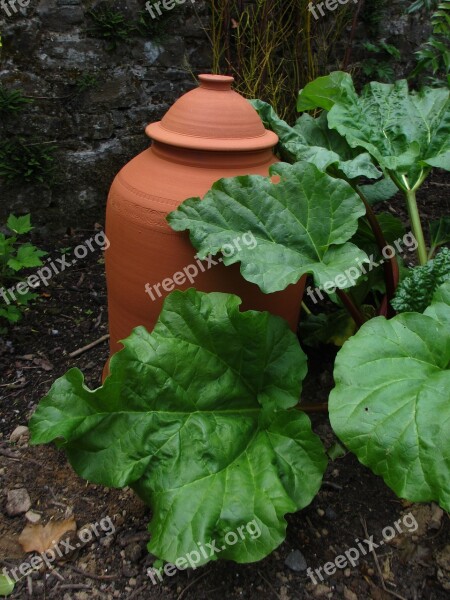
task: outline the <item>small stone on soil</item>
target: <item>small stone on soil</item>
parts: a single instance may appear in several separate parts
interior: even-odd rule
[[[450,591],[450,543],[440,552],[436,553],[437,573],[437,577],[440,582],[442,586],[445,590]]]
[[[300,572],[307,569],[307,563],[305,558],[302,553],[298,550],[293,550],[288,556],[285,561],[285,565],[292,570],[296,572]]]
[[[332,507],[327,507],[325,513],[326,518],[330,520],[336,520],[337,518],[337,514]]]
[[[29,431],[28,427],[22,425],[18,425],[13,431],[10,435],[9,440],[12,443],[16,443],[23,437],[29,437]]]
[[[27,491],[25,488],[20,488],[18,489],[10,490],[7,495],[6,513],[10,516],[14,516],[25,513],[30,509],[31,505],[31,501]]]
[[[41,515],[31,510],[30,510],[25,513],[25,518],[31,523],[36,523],[41,520]]]
[[[356,594],[351,590],[348,588],[344,586],[344,599],[347,600],[358,600],[358,598]]]
[[[332,591],[330,588],[322,584],[318,584],[315,588],[313,592],[313,596],[315,597],[319,597],[319,598],[327,596],[327,597],[331,597]]]
[[[143,550],[142,546],[138,543],[131,543],[125,547],[125,555],[128,560],[133,563],[134,563],[138,562],[142,555],[143,551]]]
[[[439,506],[432,502],[431,507],[431,516],[430,518],[429,529],[434,530],[439,530],[441,526],[442,519],[444,514],[444,512]]]

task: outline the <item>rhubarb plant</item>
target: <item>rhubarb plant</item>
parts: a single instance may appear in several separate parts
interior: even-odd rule
[[[30,422],[31,442],[37,444],[57,441],[77,473],[89,481],[111,487],[131,486],[152,509],[149,551],[165,561],[173,562],[200,548],[217,547],[217,551],[203,555],[197,565],[220,558],[243,562],[261,560],[283,541],[286,528],[284,516],[309,505],[319,489],[327,461],[320,439],[312,432],[309,417],[294,408],[298,402],[306,369],[306,358],[295,336],[281,318],[265,313],[239,311],[240,298],[232,295],[216,293],[204,294],[191,289],[186,292],[173,292],[166,300],[157,324],[151,333],[139,326],[123,343],[124,349],[112,356],[109,375],[100,388],[91,391],[85,386],[82,373],[73,368],[54,383],[48,394],[40,403]],[[261,534],[254,540],[240,538],[236,544],[227,544],[227,534],[250,522],[256,523]]]
[[[238,237],[251,231],[257,247],[239,246],[231,256],[223,251],[222,262],[227,266],[239,262],[243,277],[267,293],[280,291],[309,274],[335,304],[349,311],[353,321],[344,320],[342,309],[329,317],[315,314],[322,329],[320,339],[340,344],[329,405],[331,424],[343,443],[401,497],[414,501],[435,501],[450,510],[450,459],[448,451],[450,412],[450,287],[447,250],[435,251],[449,241],[448,218],[430,225],[431,247],[425,254],[414,194],[434,165],[448,169],[448,109],[443,90],[427,90],[410,95],[403,81],[391,86],[372,84],[358,97],[348,74],[337,72],[311,83],[299,95],[299,110],[324,109],[316,119],[303,114],[292,127],[280,120],[267,103],[253,102],[265,124],[278,133],[281,162],[271,166],[269,176],[251,175],[218,180],[203,198],[189,198],[166,218],[175,231],[188,231],[200,259],[217,254]],[[318,492],[326,465],[325,450],[298,403],[306,370],[306,357],[286,322],[267,313],[239,312],[239,297],[217,293],[207,294],[191,290],[169,294],[153,332],[137,327],[110,362],[110,374],[96,391],[86,388],[81,371],[73,369],[56,381],[30,420],[31,442],[36,445],[55,441],[65,452],[76,472],[89,481],[112,487],[130,486],[151,508],[149,552],[171,563],[201,547],[213,547],[211,556],[201,555],[199,564],[220,558],[249,563],[263,558],[283,541],[286,528],[285,515],[307,506]],[[419,256],[433,261],[405,275],[396,297],[398,316],[390,306],[401,271],[409,272],[395,259],[386,259],[381,279],[380,250],[402,236],[420,246]],[[407,194],[413,232],[405,234],[401,223],[388,214],[375,215],[372,204],[392,196],[394,183]],[[262,534],[256,539],[227,544],[227,535],[253,520]],[[420,293],[412,289],[419,282],[428,284]],[[407,304],[413,291],[421,302]]]
[[[390,84],[370,82],[358,96],[349,74],[337,72],[307,85],[300,93],[297,107],[300,111],[321,108],[327,110],[328,126],[344,137],[351,148],[366,150],[377,164],[405,196],[413,233],[418,242],[417,254],[420,264],[425,265],[428,259],[422,224],[417,205],[416,194],[434,167],[450,170],[450,90],[426,87],[417,92],[410,92],[406,79]]]

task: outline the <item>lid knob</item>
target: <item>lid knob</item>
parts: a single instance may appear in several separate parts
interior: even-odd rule
[[[200,87],[212,90],[223,91],[228,91],[232,89],[232,85],[234,81],[234,77],[230,76],[219,75],[211,74],[200,74],[198,78],[200,82]]]

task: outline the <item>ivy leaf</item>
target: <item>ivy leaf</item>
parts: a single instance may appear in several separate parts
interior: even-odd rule
[[[27,233],[33,229],[30,222],[30,214],[25,215],[17,217],[10,213],[7,223],[7,227],[15,233],[19,234],[23,234]]]
[[[258,285],[265,294],[279,291],[296,282],[305,274],[313,274],[316,284],[323,286],[341,275],[339,287],[346,288],[354,283],[343,274],[353,263],[368,261],[366,254],[348,241],[356,231],[359,217],[365,214],[364,204],[348,183],[329,176],[310,163],[303,162],[292,165],[281,163],[271,166],[270,176],[279,176],[280,180],[277,184],[268,177],[254,175],[218,180],[201,202],[199,198],[188,199],[166,218],[175,232],[190,229],[190,238],[201,259],[219,252],[240,237],[251,231],[257,241],[257,246],[253,248],[240,246],[232,255],[222,257],[225,266],[241,261],[241,272],[244,278]]]
[[[23,268],[40,266],[43,264],[40,258],[46,255],[46,252],[38,249],[31,244],[27,243],[21,245],[18,249],[15,257],[10,258],[7,263],[8,266],[15,271],[19,271]]]
[[[450,292],[447,281],[445,290],[441,290],[439,313],[438,318],[416,313],[401,314],[390,320],[379,317],[367,322],[345,345],[338,354],[334,374],[336,385],[330,396],[329,406],[331,423],[336,434],[358,458],[361,462],[383,477],[384,481],[399,496],[414,502],[437,501],[446,511],[450,510],[450,457],[448,444],[450,428],[450,340],[448,335],[450,319]]]
[[[202,556],[198,565],[221,557],[243,563],[261,560],[283,541],[286,528],[284,515],[298,510],[309,504],[319,489],[326,464],[325,452],[319,438],[312,433],[309,417],[295,409],[306,372],[306,358],[286,321],[267,313],[239,312],[240,299],[236,296],[218,293],[205,294],[192,289],[185,292],[174,292],[168,296],[152,334],[138,326],[123,343],[125,348],[112,357],[109,376],[101,387],[91,392],[85,385],[81,371],[73,369],[54,383],[47,397],[42,400],[30,422],[33,445],[59,439],[75,471],[81,476],[96,483],[113,487],[131,486],[152,509],[150,552],[162,559],[171,562],[215,540],[219,550],[207,557]],[[227,544],[227,534],[252,521],[261,533],[257,538],[240,538],[235,545]]]

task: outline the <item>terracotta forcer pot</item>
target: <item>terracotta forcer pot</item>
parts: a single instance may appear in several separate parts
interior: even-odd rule
[[[105,255],[108,296],[110,343],[111,354],[120,349],[119,340],[126,338],[136,326],[143,325],[151,331],[161,311],[164,299],[172,290],[194,287],[202,291],[217,291],[238,294],[243,300],[242,309],[266,310],[285,318],[294,331],[297,325],[304,286],[304,280],[282,292],[266,295],[255,285],[244,280],[239,271],[239,263],[226,268],[223,264],[209,265],[205,260],[200,264],[195,260],[196,251],[189,241],[188,232],[177,233],[170,228],[165,217],[186,199],[195,196],[202,197],[219,178],[248,174],[268,175],[269,166],[277,161],[272,151],[278,140],[277,135],[265,129],[257,113],[248,102],[231,88],[233,77],[214,75],[199,75],[200,87],[185,94],[174,104],[161,121],[147,126],[146,133],[154,142],[149,148],[130,161],[117,175],[112,185],[107,203],[106,234],[110,243]],[[190,267],[191,281],[186,277],[186,267]]]

